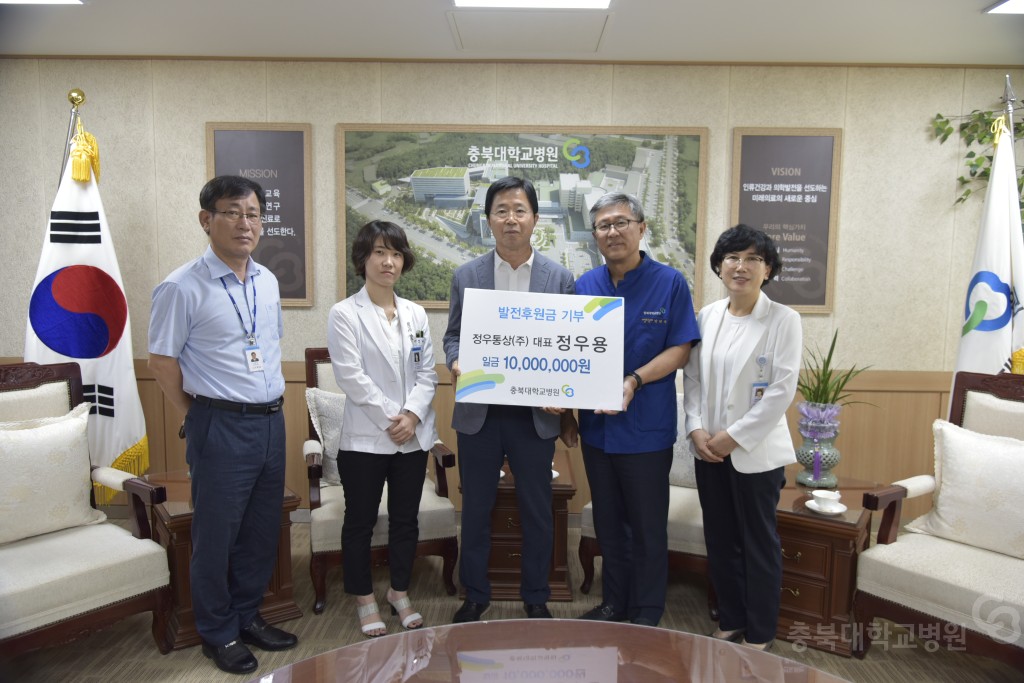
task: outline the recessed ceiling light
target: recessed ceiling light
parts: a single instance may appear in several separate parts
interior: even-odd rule
[[[985,9],[984,13],[1005,14],[1024,14],[1024,0],[1003,0]]]
[[[542,9],[608,9],[611,0],[453,0],[455,6],[465,8],[489,8]]]
[[[79,5],[83,4],[82,0],[0,0],[0,4],[21,4],[44,5],[57,5],[55,4],[68,5],[75,4]]]

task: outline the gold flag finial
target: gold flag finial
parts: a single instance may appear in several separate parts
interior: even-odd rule
[[[90,179],[90,169],[95,175],[98,183],[100,178],[100,164],[98,142],[93,135],[85,131],[80,118],[77,119],[76,132],[72,140],[71,158],[72,168],[72,178],[77,181],[86,182]],[[81,99],[84,101],[84,94]]]
[[[85,92],[78,88],[74,88],[68,92],[67,97],[68,100],[76,110],[86,99]]]

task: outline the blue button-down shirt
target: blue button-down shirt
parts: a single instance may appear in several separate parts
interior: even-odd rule
[[[187,393],[246,403],[270,402],[283,395],[285,386],[281,365],[280,341],[283,331],[278,281],[270,270],[249,259],[244,283],[240,282],[231,269],[208,247],[203,256],[180,267],[154,290],[149,331],[149,353],[177,358],[183,374],[183,390]],[[263,371],[249,372],[246,338],[252,326],[254,295],[255,299],[255,335],[263,361]],[[238,307],[237,313],[229,295],[229,291]]]

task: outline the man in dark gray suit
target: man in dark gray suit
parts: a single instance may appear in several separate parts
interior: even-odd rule
[[[452,620],[456,623],[477,621],[490,605],[490,584],[486,574],[490,547],[490,520],[503,461],[507,457],[514,477],[523,533],[521,594],[529,618],[551,618],[546,603],[551,594],[548,580],[553,542],[551,471],[555,441],[560,432],[562,418],[534,407],[456,403],[451,426],[457,431],[458,461],[463,494],[460,581],[466,590],[466,599]],[[458,363],[464,289],[468,288],[574,294],[574,278],[568,270],[533,250],[530,239],[539,217],[536,191],[529,180],[509,176],[492,183],[485,197],[485,214],[496,243],[496,249],[456,269],[451,288],[448,326],[442,340],[454,387],[460,372]]]

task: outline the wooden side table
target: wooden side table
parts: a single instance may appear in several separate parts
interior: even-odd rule
[[[152,507],[152,523],[154,538],[168,553],[173,607],[167,624],[167,639],[175,650],[199,644],[201,640],[196,630],[190,590],[190,563],[192,551],[191,539],[192,509],[190,497],[191,485],[186,471],[147,475],[148,481],[166,486],[168,501]],[[300,499],[286,487],[282,512],[276,566],[259,611],[267,623],[277,623],[301,617],[302,613],[294,601],[291,562],[290,530],[291,524],[290,513],[298,508]]]
[[[503,468],[505,474],[499,483],[495,505],[491,515],[491,548],[488,564],[488,578],[491,584],[491,598],[495,600],[520,600],[522,544],[523,539],[517,498],[515,493],[514,478],[509,471],[507,462]],[[572,469],[567,450],[556,449],[552,468],[560,474],[552,480],[552,509],[554,521],[554,534],[552,558],[549,580],[552,601],[572,601],[572,591],[568,563],[568,503],[576,493]],[[464,598],[464,587],[460,592]]]
[[[789,484],[781,493],[777,517],[783,552],[783,575],[780,613],[776,637],[798,644],[850,656],[854,634],[853,599],[856,586],[856,567],[859,553],[866,548],[869,541],[871,513],[861,507],[863,492],[877,488],[877,483],[840,477],[837,488],[842,494],[842,501],[848,508],[846,512],[835,516],[824,516],[805,508],[812,489],[796,484]]]

